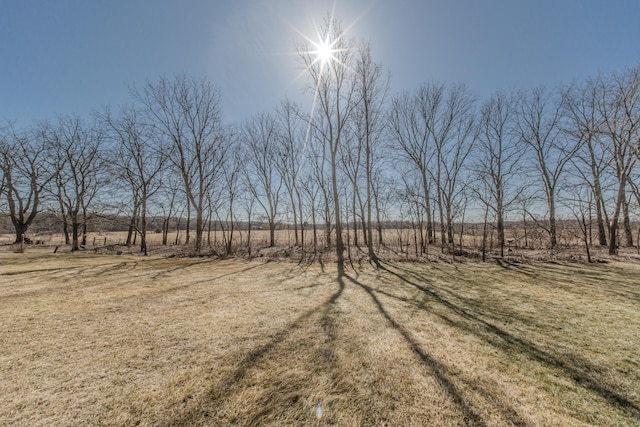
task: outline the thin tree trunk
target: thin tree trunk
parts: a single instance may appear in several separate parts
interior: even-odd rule
[[[623,213],[623,227],[625,234],[626,247],[633,247],[633,239],[631,227],[630,222],[629,209],[629,205],[625,195],[622,203]]]
[[[76,220],[78,219],[72,219],[72,251],[77,251],[80,249],[79,240],[80,226],[81,224]]]
[[[496,209],[497,231],[497,236],[500,249],[500,257],[504,257],[504,250],[505,240],[503,210],[502,187],[498,184],[496,191]],[[485,242],[483,240],[483,248]],[[484,216],[488,215],[488,213]],[[485,220],[486,223],[486,217]]]
[[[128,228],[127,238],[125,243],[127,247],[130,247],[132,243],[133,235],[135,232],[135,228],[136,222],[138,215],[138,202],[134,203],[134,207],[133,212],[131,216]]]
[[[190,238],[191,218],[191,204],[189,200],[187,199],[187,209],[186,228],[185,227],[186,236],[185,245],[188,245],[190,242]]]
[[[337,180],[336,149],[332,149],[331,152],[332,180],[332,189],[333,193],[335,222],[336,238],[336,254],[338,267],[344,265],[344,246],[342,232],[342,223],[339,196]]]
[[[624,179],[620,179],[617,198],[613,217],[611,222],[609,236],[609,255],[616,255],[618,251],[617,249],[618,243],[617,231],[618,227],[620,213],[624,198],[625,198],[624,185],[626,178]]]
[[[433,222],[431,218],[431,206],[430,202],[428,181],[426,175],[426,171],[422,170],[421,172],[424,196],[427,221],[427,227],[428,243],[433,245],[434,241],[434,237],[433,233],[434,231],[433,226]]]
[[[142,253],[147,256],[147,215],[147,211],[146,196],[144,196],[142,200],[141,206],[140,219],[141,223],[140,225],[141,239],[140,248]]]

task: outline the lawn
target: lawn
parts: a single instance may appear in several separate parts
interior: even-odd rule
[[[380,267],[347,265],[342,272],[332,265],[194,258],[171,258],[59,253],[35,248],[20,255],[0,247],[0,425],[252,425],[420,426],[431,425],[542,426],[576,425],[631,426],[640,424],[640,266],[635,264],[483,263],[382,263]]]

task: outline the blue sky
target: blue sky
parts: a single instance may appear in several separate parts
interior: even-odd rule
[[[252,114],[270,110],[286,97],[303,102],[306,97],[300,67],[294,54],[294,41],[302,39],[293,27],[312,36],[314,22],[319,24],[334,5],[334,1],[252,0],[243,1],[167,0],[0,0],[0,123],[13,119],[21,127],[35,120],[55,118],[56,114],[88,115],[93,109],[130,102],[127,85],[138,85],[177,73],[207,78],[222,91],[225,119],[238,122]],[[370,40],[376,61],[392,74],[392,92],[414,88],[427,81],[465,82],[482,99],[498,89],[525,89],[541,85],[550,86],[640,64],[640,0],[593,1],[589,0],[335,0],[335,11],[354,38]]]

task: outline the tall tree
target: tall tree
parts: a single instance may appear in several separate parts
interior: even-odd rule
[[[429,168],[436,183],[438,194],[437,198],[440,215],[441,241],[443,249],[445,242],[453,245],[453,227],[454,211],[457,200],[462,193],[462,173],[472,145],[474,118],[474,107],[475,99],[468,91],[465,85],[460,84],[447,87],[443,84],[436,84],[427,86],[427,98],[429,102],[430,119],[427,123],[436,150],[435,167]]]
[[[580,141],[566,137],[561,131],[562,109],[562,99],[553,92],[549,92],[541,88],[537,88],[528,93],[521,96],[518,105],[518,127],[520,141],[528,146],[536,158],[535,166],[541,180],[548,211],[548,231],[551,249],[555,249],[557,245],[556,204],[559,187],[559,183],[566,165],[580,148]]]
[[[389,116],[389,126],[390,138],[399,148],[400,162],[409,161],[419,173],[422,194],[426,215],[426,222],[428,241],[429,245],[434,242],[434,235],[431,204],[433,182],[430,173],[429,168],[435,153],[433,142],[430,138],[429,125],[431,118],[429,112],[427,91],[424,85],[412,96],[408,91],[392,98]]]
[[[9,124],[0,137],[0,170],[2,174],[2,185],[0,185],[0,194],[4,195],[6,199],[10,218],[15,230],[15,243],[22,242],[24,237],[40,210],[44,190],[55,176],[55,171],[48,155],[43,135],[43,127],[19,131]]]
[[[299,181],[305,153],[303,120],[296,104],[286,100],[277,108],[277,119],[278,139],[275,149],[278,159],[276,163],[280,176],[286,188],[293,215],[294,227],[294,246],[301,246],[304,256],[304,248],[303,205]]]
[[[598,231],[598,243],[603,246],[607,246],[607,230],[608,218],[602,184],[603,175],[608,162],[601,138],[602,118],[597,107],[602,86],[599,82],[603,77],[599,76],[595,79],[589,79],[583,84],[574,84],[565,89],[563,104],[567,121],[564,132],[576,140],[576,144],[582,147],[571,160],[574,166],[573,170],[589,185],[593,194],[596,217],[596,224]]]
[[[219,206],[214,207],[215,212],[222,229],[223,233],[224,252],[226,256],[231,255],[233,250],[233,242],[237,219],[235,209],[242,191],[242,183],[241,176],[244,162],[239,144],[233,144],[227,157],[227,161],[223,170],[223,184],[220,189],[222,194],[218,198],[219,202]],[[248,209],[249,219],[250,226],[250,220],[251,208]]]
[[[57,196],[64,222],[71,225],[71,239],[72,251],[80,250],[80,245],[86,244],[87,222],[93,212],[89,211],[93,206],[95,211],[99,210],[94,205],[103,183],[104,165],[104,159],[101,155],[105,136],[102,128],[96,125],[87,125],[79,117],[59,117],[57,124],[51,127],[47,134],[48,144],[51,149],[56,171],[54,192]]]
[[[266,114],[260,114],[247,121],[243,128],[241,139],[246,156],[247,185],[259,204],[263,209],[268,222],[270,234],[269,246],[275,246],[275,231],[279,205],[281,200],[283,181],[279,175],[277,164],[279,160],[277,155],[276,146],[278,139],[276,121],[273,116]]]
[[[348,125],[355,103],[355,94],[354,87],[350,74],[350,69],[352,62],[353,41],[347,37],[338,18],[328,16],[319,32],[323,38],[314,48],[308,41],[298,46],[299,57],[306,68],[311,80],[310,88],[314,94],[315,114],[310,119],[314,127],[322,138],[322,142],[328,146],[331,175],[331,193],[333,204],[336,235],[336,249],[337,263],[341,266],[344,262],[344,247],[342,232],[341,204],[338,188],[338,149],[343,144]]]
[[[373,61],[370,44],[364,43],[359,46],[355,69],[356,107],[354,116],[356,138],[359,146],[364,147],[364,168],[366,188],[365,194],[366,216],[366,224],[365,228],[367,249],[370,259],[375,260],[376,256],[373,247],[372,217],[375,170],[377,162],[385,124],[384,118],[386,101],[390,79],[388,75],[383,74],[382,67]]]
[[[603,117],[602,134],[606,145],[612,156],[615,175],[617,179],[617,187],[615,195],[615,205],[610,224],[609,240],[609,254],[616,254],[618,243],[617,232],[620,216],[626,202],[626,187],[632,172],[638,160],[637,151],[640,138],[640,66],[621,73],[613,73],[610,78],[602,83],[606,85],[601,92],[603,96],[598,104],[599,112]]]
[[[195,248],[197,253],[201,250],[206,216],[208,193],[222,176],[221,171],[228,146],[226,131],[222,121],[221,96],[211,83],[204,79],[198,80],[181,75],[169,80],[163,77],[155,84],[148,82],[142,90],[132,89],[132,94],[142,105],[148,118],[148,123],[153,126],[171,142],[172,147],[169,159],[182,178],[189,208],[193,208],[196,215],[196,237]]]
[[[485,234],[486,238],[486,222],[489,211],[493,211],[496,219],[497,236],[500,249],[500,255],[504,257],[505,231],[504,223],[506,210],[518,197],[520,190],[518,180],[520,165],[519,161],[523,151],[523,146],[517,143],[516,124],[516,100],[512,94],[498,92],[483,104],[481,109],[476,137],[475,160],[474,169],[479,179],[479,183],[474,190],[485,206]]]
[[[140,225],[135,227],[140,236],[140,251],[147,255],[147,215],[149,200],[160,188],[160,176],[165,165],[166,153],[158,134],[153,131],[153,127],[146,125],[141,121],[139,112],[132,106],[121,107],[117,116],[112,115],[108,109],[101,117],[107,126],[109,138],[114,142],[112,160],[118,175],[124,180],[129,187],[133,196],[133,217],[140,217]]]

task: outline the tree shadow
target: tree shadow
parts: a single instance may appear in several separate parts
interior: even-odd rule
[[[193,424],[198,419],[209,419],[214,417],[217,408],[239,391],[240,383],[251,374],[253,369],[280,345],[286,342],[295,330],[305,327],[306,323],[313,317],[320,314],[320,323],[323,331],[327,336],[325,349],[320,356],[324,360],[324,365],[330,367],[335,361],[333,346],[335,339],[335,325],[330,313],[345,289],[344,281],[338,278],[338,289],[324,302],[303,313],[285,327],[270,336],[268,342],[258,346],[242,357],[236,368],[222,379],[213,384],[200,400],[168,421],[166,425],[177,426]],[[252,420],[251,425],[259,425],[261,419],[273,412],[276,405],[263,405],[263,410],[250,414]],[[297,400],[297,396],[291,400],[294,404]],[[274,399],[271,395],[267,400]]]
[[[156,280],[168,275],[177,271],[185,270],[191,267],[198,265],[210,263],[213,261],[210,259],[193,259],[188,262],[182,262],[177,266],[173,268],[162,270],[156,273],[152,278]]]
[[[451,376],[442,365],[431,356],[425,352],[413,338],[408,330],[395,320],[384,307],[377,296],[375,294],[375,290],[347,274],[343,269],[338,277],[343,277],[366,292],[372,300],[379,312],[385,319],[404,339],[413,353],[433,372],[434,376],[437,381],[461,411],[464,417],[465,423],[475,426],[484,426],[485,424],[470,404],[464,397],[462,392],[449,377]]]
[[[496,264],[505,270],[516,272],[519,274],[522,274],[532,278],[538,278],[540,275],[528,266],[516,261],[510,260],[503,258],[497,258],[495,261]]]
[[[481,318],[478,313],[473,313],[453,303],[444,297],[434,289],[430,289],[415,280],[429,284],[428,278],[402,267],[392,266],[399,270],[404,271],[404,275],[391,270],[390,266],[382,265],[382,269],[445,307],[469,323],[458,321],[443,314],[433,313],[451,325],[479,337],[491,345],[508,352],[515,352],[520,353],[537,362],[560,371],[566,376],[581,386],[594,392],[611,404],[623,410],[634,418],[640,420],[640,407],[629,399],[618,392],[609,384],[603,383],[602,378],[606,375],[601,369],[582,357],[573,354],[570,358],[562,358],[540,348],[530,341],[516,336],[497,326]],[[593,373],[597,373],[601,380],[593,379]],[[413,276],[413,280],[407,277]]]

